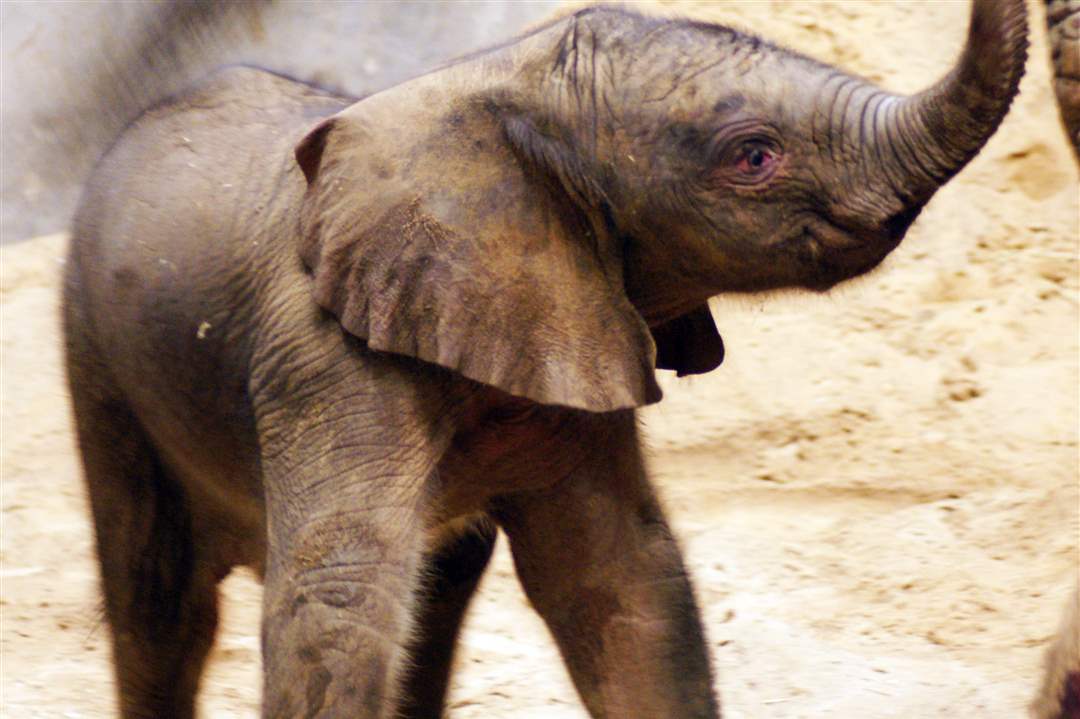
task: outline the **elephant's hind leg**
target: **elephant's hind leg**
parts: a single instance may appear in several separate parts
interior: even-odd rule
[[[194,713],[194,699],[199,677],[213,637],[217,619],[216,583],[222,573],[212,571],[193,541],[190,515],[183,491],[168,475],[134,417],[123,403],[104,399],[97,377],[89,376],[68,356],[79,445],[83,460],[95,530],[106,614],[111,630],[121,714],[128,719],[141,718],[191,717]]]
[[[496,539],[496,528],[490,520],[480,519],[436,548],[426,560],[426,583],[410,649],[410,663],[405,680],[400,716],[407,719],[441,717],[452,666],[456,642],[467,607],[492,554]]]

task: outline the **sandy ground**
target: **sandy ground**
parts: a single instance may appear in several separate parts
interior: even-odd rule
[[[983,154],[933,201],[894,256],[875,275],[824,296],[793,295],[716,300],[713,310],[730,352],[723,368],[691,381],[664,377],[666,400],[642,413],[652,447],[651,464],[686,552],[705,617],[727,718],[1020,718],[1038,680],[1040,660],[1078,567],[1078,197],[1076,172],[1053,110],[1040,15],[1036,16],[1030,65],[1018,104]],[[59,359],[57,283],[65,238],[56,235],[0,250],[2,317],[2,714],[7,717],[98,717],[113,713],[106,630],[101,619],[91,541]],[[774,2],[742,3],[671,2],[672,9],[747,27],[906,92],[936,77],[958,51],[966,21],[967,3]],[[502,546],[473,609],[452,694],[450,717],[584,718],[544,627],[525,604]],[[258,584],[241,572],[225,581],[224,621],[201,698],[205,717],[254,717],[258,706]]]

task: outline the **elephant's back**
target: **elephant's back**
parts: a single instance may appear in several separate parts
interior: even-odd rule
[[[106,153],[102,164],[108,166],[110,157],[115,162],[136,151],[140,158],[189,162],[193,156],[215,161],[257,157],[269,159],[272,146],[284,141],[289,151],[318,120],[342,109],[355,101],[302,82],[261,69],[247,66],[229,66],[216,71],[186,90],[152,106],[135,119]]]
[[[145,111],[118,139],[93,170],[74,220],[70,259],[84,274],[85,299],[92,308],[112,304],[124,294],[130,307],[141,307],[185,293],[211,300],[207,295],[232,291],[238,275],[264,272],[268,256],[295,252],[290,234],[305,185],[293,155],[293,147],[318,120],[345,107],[349,101],[304,84],[250,67],[234,67],[216,72],[192,88]]]
[[[250,208],[261,208],[301,177],[291,152],[296,143],[318,120],[347,106],[350,101],[305,84],[255,68],[239,66],[219,70],[191,88],[148,109],[125,130],[98,163],[90,177],[74,222],[77,236],[90,235],[97,228],[110,231],[112,243],[122,242],[129,222],[153,222],[158,229],[178,219],[221,219]]]

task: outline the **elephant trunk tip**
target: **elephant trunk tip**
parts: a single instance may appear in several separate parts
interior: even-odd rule
[[[908,99],[917,133],[934,166],[931,179],[940,183],[952,177],[970,161],[999,127],[1018,91],[1027,58],[1028,40],[1027,8],[1024,0],[974,0],[966,45],[957,64],[942,80],[925,91]]]
[[[974,80],[978,89],[988,96],[1010,102],[1017,92],[1027,58],[1028,43],[1028,25],[1026,4],[1021,0],[975,0],[973,5],[968,39],[965,49],[965,55],[959,66],[970,71],[969,79]]]

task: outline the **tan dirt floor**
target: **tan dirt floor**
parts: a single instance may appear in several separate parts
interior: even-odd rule
[[[642,413],[652,447],[651,464],[686,552],[705,617],[726,718],[1020,718],[1038,680],[1040,658],[1076,576],[1078,556],[1078,191],[1076,171],[1051,103],[1040,3],[1032,2],[1035,18],[1029,69],[1013,112],[979,158],[932,201],[903,244],[876,274],[823,296],[791,295],[715,300],[713,310],[730,352],[724,366],[706,377],[678,381],[665,376],[666,401]],[[2,716],[7,717],[101,717],[114,712],[106,629],[102,624],[88,522],[60,364],[56,291],[65,240],[56,235],[0,250],[2,266],[2,566]],[[969,6],[965,2],[837,2],[665,3],[666,9],[739,25],[907,93],[931,82],[952,61],[962,41]],[[524,602],[503,547],[474,604],[452,693],[452,719],[585,717],[543,626]],[[259,700],[258,585],[240,571],[225,582],[224,621],[201,697],[205,717],[255,717]]]

